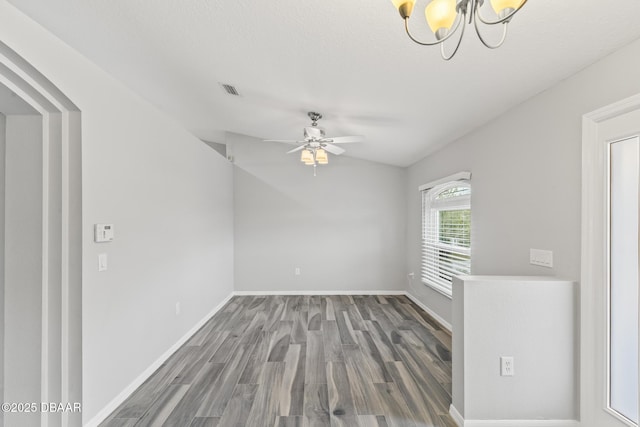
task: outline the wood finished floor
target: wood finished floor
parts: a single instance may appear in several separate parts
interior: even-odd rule
[[[451,397],[451,337],[426,313],[405,296],[236,296],[222,309],[118,408],[101,426],[107,427],[154,426],[189,427],[245,427],[334,426],[363,427],[375,426],[456,427],[448,413]]]

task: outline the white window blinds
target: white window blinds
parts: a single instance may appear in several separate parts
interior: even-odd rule
[[[451,285],[453,276],[465,274],[470,274],[471,249],[471,209],[470,202],[471,188],[468,180],[457,180],[447,182],[426,188],[421,186],[422,200],[422,281],[427,285],[446,295],[451,296],[452,290]]]

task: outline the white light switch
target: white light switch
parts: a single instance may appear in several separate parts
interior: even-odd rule
[[[113,241],[114,237],[114,228],[113,224],[95,224],[95,228],[94,241],[97,243],[109,242]]]
[[[107,260],[108,260],[106,252],[98,255],[98,270],[99,272],[106,271],[107,269]]]
[[[553,252],[548,250],[530,249],[530,264],[535,265],[551,268],[553,267]]]

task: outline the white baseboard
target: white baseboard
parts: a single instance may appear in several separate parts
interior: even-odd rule
[[[574,420],[466,420],[460,427],[579,427],[581,422]]]
[[[452,404],[450,407],[449,413],[458,427],[580,427],[580,422],[576,420],[465,420]]]
[[[404,295],[407,293],[402,290],[357,290],[342,290],[320,291],[297,291],[234,291],[232,295],[245,296],[262,296],[285,295],[287,296],[292,295]]]
[[[417,298],[411,294],[407,291],[405,291],[405,295],[422,309],[426,312],[437,321],[446,329],[450,332],[452,331],[452,325],[424,304]]]
[[[234,295],[233,291],[209,313],[195,325],[163,354],[133,381],[98,413],[83,426],[85,427],[96,427],[101,423],[140,386],[190,338],[226,304]]]
[[[453,404],[451,404],[449,409],[449,413],[452,418],[458,427],[464,427],[464,419],[460,414]]]

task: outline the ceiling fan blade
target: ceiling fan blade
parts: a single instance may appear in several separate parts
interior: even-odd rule
[[[335,155],[339,155],[343,154],[346,150],[345,150],[340,147],[330,144],[324,144],[323,142],[323,148],[328,152]]]
[[[363,142],[365,137],[361,136],[340,136],[342,137],[337,137],[325,138],[324,140],[335,144],[350,143]]]
[[[263,140],[263,142],[275,142],[288,144],[292,145],[296,145],[302,143],[306,142],[305,141],[287,140]]]
[[[305,148],[306,146],[307,145],[302,145],[298,147],[291,150],[286,153],[286,154],[290,154],[301,150]]]

